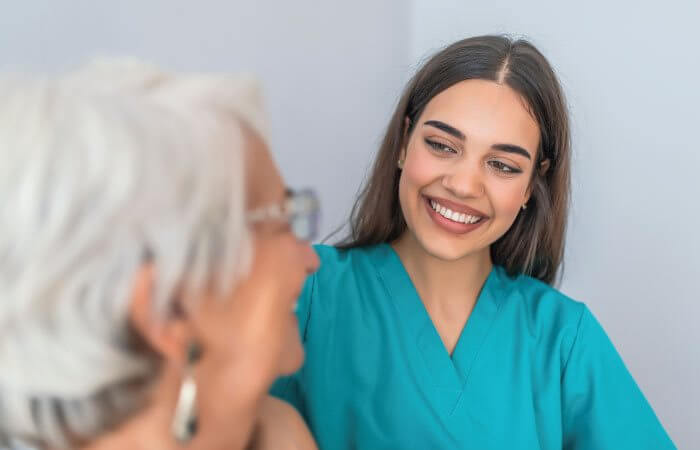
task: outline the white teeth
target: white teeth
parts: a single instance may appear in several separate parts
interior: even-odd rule
[[[451,220],[459,223],[470,224],[476,223],[480,220],[480,216],[474,216],[459,212],[451,210],[442,206],[434,200],[430,200],[430,204],[433,209],[444,217]]]

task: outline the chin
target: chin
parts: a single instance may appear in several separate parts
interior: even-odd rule
[[[481,250],[468,246],[464,246],[464,243],[451,239],[443,237],[416,236],[416,238],[423,250],[428,254],[435,258],[445,261],[456,261],[472,254],[478,253]]]
[[[424,250],[433,257],[446,262],[457,261],[469,255],[471,253],[467,251],[462,251],[455,249],[433,246],[432,248],[423,246]]]

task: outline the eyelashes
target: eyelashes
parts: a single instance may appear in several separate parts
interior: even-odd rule
[[[435,141],[426,138],[425,141],[427,145],[438,152],[442,153],[451,154],[458,154],[456,153],[458,152],[448,145]]]
[[[512,167],[500,161],[496,160],[492,160],[488,162],[489,166],[500,172],[504,174],[512,175],[522,173],[522,170]]]
[[[522,170],[507,164],[499,160],[489,160],[487,163],[489,167],[498,173],[504,175],[514,175],[522,173]],[[446,144],[426,138],[423,140],[431,149],[442,156],[446,156],[458,154],[458,151]]]

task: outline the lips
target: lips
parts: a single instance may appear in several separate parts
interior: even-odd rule
[[[480,211],[473,208],[440,198],[424,196],[425,203],[428,215],[437,226],[445,231],[455,234],[464,234],[473,231],[487,221],[489,217]]]
[[[430,201],[434,201],[443,206],[450,209],[450,210],[465,214],[479,217],[487,219],[489,218],[486,214],[478,210],[465,205],[460,204],[443,198],[435,197],[423,196]]]

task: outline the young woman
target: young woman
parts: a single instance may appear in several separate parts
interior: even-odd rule
[[[322,449],[440,449],[674,448],[607,336],[585,305],[569,299],[552,287],[562,260],[569,197],[570,145],[567,111],[559,83],[547,60],[527,41],[487,36],[462,40],[437,53],[417,73],[407,87],[390,122],[370,178],[353,212],[351,236],[338,247],[318,246],[322,269],[308,279],[300,299],[298,315],[307,355],[306,366],[295,375],[278,381],[272,391],[300,409]]]

